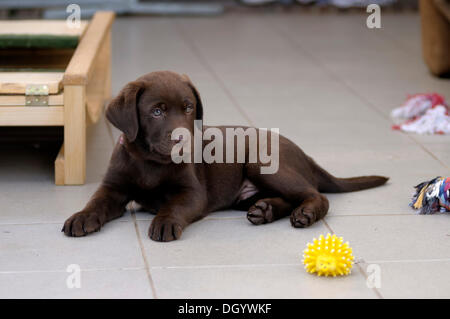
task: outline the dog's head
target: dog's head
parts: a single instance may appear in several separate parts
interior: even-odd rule
[[[203,109],[201,100],[197,90],[186,75],[181,75],[168,71],[160,71],[147,74],[126,85],[107,107],[106,116],[111,123],[124,133],[128,144],[130,144],[139,156],[145,159],[166,162],[170,159],[171,151],[174,145],[181,140],[171,140],[172,131],[177,128],[187,128],[193,135],[194,129],[194,120],[201,120],[203,116]]]

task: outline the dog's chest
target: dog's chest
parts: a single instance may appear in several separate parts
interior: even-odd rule
[[[142,167],[138,169],[137,173],[132,175],[132,176],[136,177],[134,181],[130,181],[138,188],[144,190],[151,190],[155,189],[162,184],[162,172],[159,170],[152,167]]]

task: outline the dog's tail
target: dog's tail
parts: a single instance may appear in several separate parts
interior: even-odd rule
[[[313,168],[318,179],[318,188],[320,192],[329,193],[337,193],[350,192],[362,190],[376,187],[385,184],[389,179],[388,177],[380,176],[362,176],[347,178],[338,178],[332,175],[326,171],[314,162],[312,160]]]

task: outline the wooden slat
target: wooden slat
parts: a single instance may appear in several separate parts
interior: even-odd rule
[[[59,92],[61,87],[61,84],[64,74],[63,72],[0,72],[0,94],[25,94],[25,89],[28,84],[32,84],[47,85],[49,89],[49,94],[55,94]]]
[[[12,106],[6,106],[4,107],[0,107],[0,126],[64,126],[64,107],[60,106],[42,107],[34,107]]]
[[[26,99],[25,95],[0,95],[0,107],[5,106],[25,106],[26,100]],[[53,95],[49,95],[48,105],[51,106],[63,106],[64,102],[64,97],[63,92],[59,94]]]
[[[65,184],[64,181],[64,173],[65,175],[64,168],[64,144],[62,144],[62,145],[54,163],[55,173],[55,184],[60,186]]]
[[[0,35],[10,34],[15,35],[42,35],[65,36],[81,36],[85,31],[87,25],[87,21],[81,21],[80,28],[70,28],[67,24],[65,20],[7,20],[9,21],[2,20],[0,23]]]
[[[66,70],[64,78],[64,85],[82,85],[86,84],[92,71],[95,59],[101,47],[104,38],[108,32],[114,19],[115,14],[112,12],[97,12],[88,26],[86,31],[79,44]]]
[[[110,51],[111,35],[109,30],[105,37],[96,59],[93,74],[89,79],[86,87],[87,101],[87,111],[90,119],[93,123],[97,122],[101,115],[104,107],[105,101],[110,99],[111,92],[110,91],[111,84],[110,63]]]
[[[65,173],[64,182],[67,185],[79,185],[84,184],[86,175],[86,94],[85,87],[81,85],[77,86],[69,85],[65,85],[64,90],[65,97],[64,114],[64,169]]]

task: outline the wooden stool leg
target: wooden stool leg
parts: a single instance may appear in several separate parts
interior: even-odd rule
[[[80,185],[85,183],[86,171],[86,93],[84,85],[66,85],[64,88],[64,185]]]

